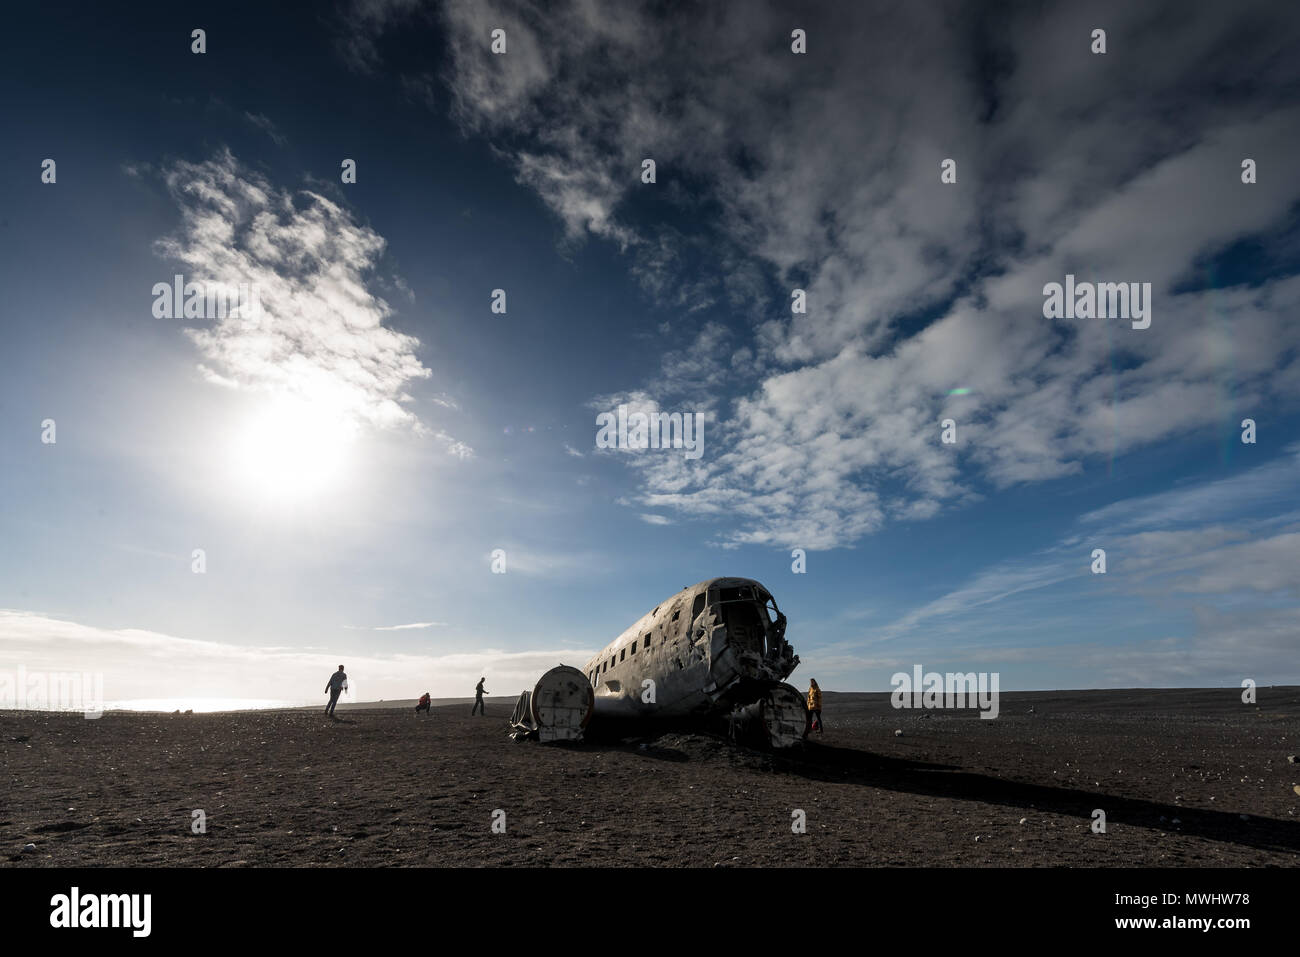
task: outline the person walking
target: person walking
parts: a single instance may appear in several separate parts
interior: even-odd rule
[[[488,693],[484,689],[485,677],[481,677],[476,686],[476,694],[475,703],[471,712],[471,717],[477,712],[485,717],[485,706],[483,696]]]
[[[810,679],[810,686],[807,696],[807,707],[811,717],[810,730],[816,730],[819,734],[823,732],[821,715],[822,703],[822,695],[821,690],[815,679]]]
[[[337,671],[331,675],[325,690],[331,696],[325,710],[326,715],[333,717],[336,705],[341,692],[347,687],[347,676],[344,670],[344,665],[340,664]]]

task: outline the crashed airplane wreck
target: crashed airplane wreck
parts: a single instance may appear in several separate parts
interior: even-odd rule
[[[533,689],[520,695],[511,720],[514,737],[545,741],[582,740],[585,734],[603,730],[616,733],[648,724],[725,722],[733,735],[746,737],[779,749],[800,743],[807,734],[807,712],[802,695],[785,681],[800,661],[785,638],[786,620],[769,592],[759,582],[744,578],[714,578],[686,588],[654,608],[579,669],[561,664],[542,675]]]

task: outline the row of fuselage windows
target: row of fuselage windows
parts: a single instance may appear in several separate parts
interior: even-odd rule
[[[639,646],[648,652],[651,644],[651,634],[647,633],[642,639],[620,649],[619,653],[600,663],[592,672],[588,673],[588,677],[594,687],[599,682],[599,676],[626,659],[629,654],[635,655]],[[702,593],[696,597],[692,613],[692,621],[703,609],[706,598],[706,594]],[[680,609],[673,612],[670,623],[678,622],[680,615]],[[668,639],[668,631],[664,630],[662,641],[666,643]]]
[[[617,656],[613,656],[597,666],[588,676],[593,685],[597,684],[599,676],[608,671],[610,667],[616,665],[627,658],[629,651],[632,655],[636,654],[638,646],[648,650],[651,642],[651,635],[647,633],[641,641],[635,641],[629,646],[622,648]]]

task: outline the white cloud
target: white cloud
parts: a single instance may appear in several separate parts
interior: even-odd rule
[[[204,356],[200,368],[211,382],[239,389],[295,395],[329,409],[351,421],[382,428],[408,427],[425,434],[429,431],[409,409],[408,384],[431,376],[415,354],[420,341],[384,325],[393,313],[388,303],[368,288],[368,277],[385,249],[384,238],[357,222],[346,209],[317,192],[280,190],[224,150],[204,163],[176,162],[165,171],[165,181],[182,214],[179,232],[157,243],[160,254],[184,264],[187,278],[236,286],[245,283],[256,289],[260,309],[250,315],[208,320],[185,330]],[[454,455],[467,458],[472,450],[444,433],[434,433]]]
[[[539,675],[560,662],[581,665],[595,652],[571,649],[510,652],[494,649],[433,655],[375,654],[362,647],[339,646],[329,651],[250,646],[187,639],[141,629],[107,629],[24,610],[0,609],[0,669],[14,674],[20,666],[28,671],[102,673],[106,701],[166,698],[237,698],[325,702],[320,690],[340,662],[346,667],[354,700],[411,698],[428,689],[439,697],[468,697],[480,675],[489,677],[489,689],[505,699],[534,684]]]
[[[707,455],[699,463],[626,456],[642,489],[628,504],[717,518],[727,523],[722,542],[826,548],[849,544],[889,520],[922,520],[975,497],[984,483],[999,489],[1076,474],[1097,459],[1213,427],[1246,408],[1292,406],[1300,395],[1300,327],[1284,318],[1300,307],[1300,278],[1207,291],[1180,291],[1204,258],[1243,238],[1276,230],[1300,195],[1300,180],[1284,176],[1244,188],[1238,161],[1249,152],[1280,171],[1295,164],[1300,114],[1283,92],[1300,79],[1300,65],[1281,54],[1296,15],[1248,2],[1198,18],[1141,14],[1118,2],[1084,16],[1064,5],[1008,18],[975,49],[967,19],[921,4],[898,9],[884,31],[867,8],[809,17],[810,55],[788,54],[789,19],[775,4],[722,8],[703,18],[661,18],[650,4],[612,11],[583,2],[548,7],[463,1],[444,8],[453,57],[447,77],[465,129],[488,137],[562,222],[568,239],[594,234],[630,251],[632,272],[655,297],[679,312],[672,328],[693,331],[645,382],[629,387],[667,408],[691,398],[717,408]],[[1069,271],[1101,281],[1151,282],[1155,300],[1152,327],[1141,332],[1120,321],[1053,321],[1042,318],[1042,286]],[[1144,70],[1142,89],[1086,48],[1091,19],[1106,19]],[[693,318],[695,304],[718,302],[732,276],[752,327],[745,338],[714,319]],[[688,236],[629,211],[648,194],[707,224]],[[505,24],[512,46],[504,58],[487,51],[487,30]],[[939,185],[939,160],[959,159],[958,186]],[[657,160],[659,183],[649,188],[636,176],[643,156]],[[808,289],[808,314],[790,315],[788,289]],[[958,446],[939,445],[939,421],[958,421]],[[703,257],[719,278],[701,283],[686,260]],[[753,273],[772,277],[778,298]]]

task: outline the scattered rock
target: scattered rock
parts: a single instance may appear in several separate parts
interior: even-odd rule
[[[1176,817],[1172,819],[1171,823],[1174,825],[1178,825],[1182,823],[1180,819]]]
[[[1288,763],[1292,764],[1296,764],[1298,761],[1298,755],[1288,755],[1287,759]]]
[[[1018,823],[1021,825],[1023,825],[1027,823],[1027,818],[1021,818]]]
[[[28,843],[23,846],[22,853],[34,853],[37,849],[35,843]]]
[[[902,737],[904,732],[900,729],[894,731],[894,733],[896,737]]]

